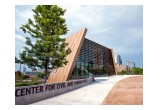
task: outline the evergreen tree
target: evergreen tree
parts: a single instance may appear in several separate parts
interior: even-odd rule
[[[49,68],[57,69],[57,68],[61,67],[65,64],[66,65],[68,61],[65,58],[71,51],[69,47],[66,46],[69,44],[65,43],[65,38],[60,38],[60,35],[63,35],[67,33],[68,31],[65,21],[66,21],[63,17],[66,10],[65,10],[61,8],[56,5],[37,5],[34,10],[33,8],[32,10],[34,13],[33,18],[34,16],[34,21],[32,21],[29,17],[28,22],[29,23],[24,24],[19,28],[22,29],[24,33],[28,33],[31,35],[32,39],[35,39],[35,43],[32,42],[30,38],[31,37],[26,37],[26,42],[25,42],[27,46],[25,47],[24,48],[23,52],[20,53],[20,58],[24,63],[28,65],[29,68],[36,69],[36,67],[41,67],[39,68],[45,69],[45,76],[44,74],[45,84],[46,82],[46,78],[48,71]]]

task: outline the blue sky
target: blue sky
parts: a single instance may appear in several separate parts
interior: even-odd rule
[[[87,27],[88,31],[85,37],[96,42],[109,48],[113,48],[115,59],[115,61],[118,54],[121,55],[123,64],[126,64],[126,61],[134,61],[137,67],[143,67],[143,6],[141,5],[88,5],[75,5],[71,6],[59,6],[67,10],[64,17],[65,17],[68,28],[70,30],[67,35],[62,36],[62,37],[66,37],[76,32],[82,28]],[[33,12],[30,10],[36,6],[22,5],[16,5],[15,8],[15,54],[18,58],[19,51],[20,52],[24,49],[21,47],[25,46],[25,37],[30,35],[24,34],[19,28],[22,24],[26,23],[28,18],[34,19],[33,18]],[[15,67],[16,70],[19,69],[19,65],[16,64]]]

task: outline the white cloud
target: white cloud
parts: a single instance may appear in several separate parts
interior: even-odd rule
[[[143,61],[143,56],[143,6],[137,6],[139,5],[134,6],[128,5],[124,6],[116,5],[99,5],[95,6],[94,4],[93,6],[87,5],[89,6],[84,5],[78,6],[80,5],[68,6],[59,6],[64,9],[68,9],[67,10],[64,17],[66,20],[67,26],[70,31],[69,31],[67,35],[63,36],[64,37],[68,36],[81,29],[82,28],[86,27],[88,30],[86,37],[109,48],[113,48],[115,54],[122,54],[122,58],[123,60],[127,60],[132,57],[135,58],[140,58],[136,60],[138,61]],[[32,18],[33,14],[31,10],[34,6],[18,6],[20,7],[19,9],[17,5],[16,10],[16,14],[18,19],[16,21],[16,26],[17,30],[20,26],[20,25],[26,23],[27,18]],[[24,42],[24,39],[19,36],[16,38]],[[138,65],[143,65],[143,62],[140,62],[142,63]]]
[[[103,45],[107,47],[112,48],[114,49],[114,53],[119,54],[124,56],[123,61],[127,60],[132,57],[135,57],[143,59],[143,10],[143,6],[117,6],[112,5],[114,6],[62,6],[67,9],[67,11],[65,17],[67,21],[68,28],[74,31],[70,32],[72,33],[78,31],[80,28],[87,27],[88,31],[86,37]],[[143,61],[142,63],[138,65],[143,65]],[[139,60],[138,58],[137,61]]]
[[[22,19],[26,19],[27,20],[29,18],[33,19],[33,14],[34,14],[32,10],[31,9],[35,7],[33,6],[24,5],[20,6],[16,6],[15,12],[16,10],[16,15],[22,18]]]
[[[24,5],[16,5],[15,8],[15,19],[16,17],[15,22],[15,27],[16,31],[19,31],[19,29],[23,23],[24,24],[27,23],[29,17],[30,18],[33,20],[33,15],[32,8],[34,8],[34,6]]]
[[[107,33],[113,29],[113,27],[109,26],[110,27],[100,29],[95,31],[96,32],[90,33],[93,34],[102,34]]]
[[[88,23],[88,24],[93,22],[92,18],[87,16],[85,16],[82,14],[78,14],[77,18],[83,22],[84,23]]]
[[[25,42],[26,40],[23,36],[16,34],[15,35],[15,39],[21,41],[21,42]]]

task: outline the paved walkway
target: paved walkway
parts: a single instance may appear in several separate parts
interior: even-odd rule
[[[125,75],[121,76],[117,76],[105,77],[96,78],[95,77],[96,81],[89,85],[78,89],[58,96],[47,99],[34,103],[30,104],[33,105],[98,105],[102,104],[102,103],[109,92],[116,83],[121,80],[125,78],[130,77],[129,75]]]
[[[112,89],[104,101],[103,104],[110,105],[143,105],[143,76],[132,76],[134,77],[130,77],[122,80],[117,83]]]

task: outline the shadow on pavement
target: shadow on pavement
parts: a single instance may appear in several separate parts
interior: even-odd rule
[[[92,84],[101,83],[101,82],[109,80],[110,79],[104,79],[106,78],[102,79],[94,79],[96,80],[91,83]]]

